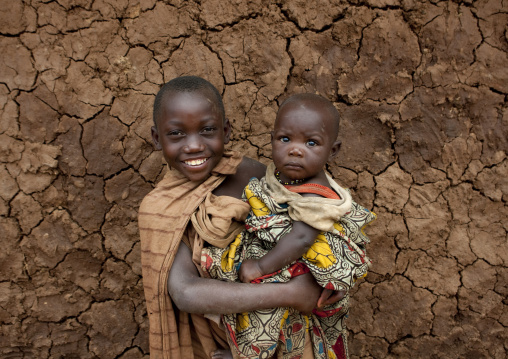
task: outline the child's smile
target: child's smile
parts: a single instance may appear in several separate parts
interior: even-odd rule
[[[204,163],[209,159],[205,158],[203,159],[199,159],[189,160],[183,161],[186,165],[194,167],[196,167]]]

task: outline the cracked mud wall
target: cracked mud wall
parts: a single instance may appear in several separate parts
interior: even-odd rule
[[[150,138],[151,108],[156,91],[165,82],[179,75],[194,74],[208,78],[223,93],[227,114],[233,125],[232,147],[266,163],[270,158],[269,134],[279,102],[296,92],[317,92],[333,101],[342,114],[341,133],[343,148],[329,170],[340,183],[353,189],[357,201],[378,213],[378,220],[367,229],[372,241],[369,250],[375,266],[355,290],[349,322],[351,358],[506,358],[508,349],[508,219],[508,102],[508,4],[506,0],[451,1],[397,0],[235,1],[133,0],[0,0],[0,326],[0,357],[5,358],[147,358],[147,321],[143,295],[136,213],[141,200],[163,174],[160,154],[153,151]]]

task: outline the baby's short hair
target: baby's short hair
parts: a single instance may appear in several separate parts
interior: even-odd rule
[[[327,110],[330,114],[333,120],[333,134],[336,138],[339,132],[340,118],[340,114],[331,101],[319,95],[311,93],[300,93],[291,96],[284,101],[280,106],[278,110],[279,112],[285,106],[289,104],[296,103],[294,104],[303,103],[301,104],[308,103],[319,106]]]
[[[211,93],[214,98],[216,105],[223,120],[225,119],[225,112],[221,94],[219,92],[216,87],[206,80],[197,76],[182,76],[171,80],[162,86],[155,98],[153,112],[153,119],[155,127],[157,127],[157,123],[162,113],[162,104],[167,94],[172,93],[208,91]]]

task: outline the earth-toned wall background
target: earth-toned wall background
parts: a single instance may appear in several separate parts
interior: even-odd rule
[[[341,127],[342,151],[329,170],[340,183],[353,189],[357,201],[378,213],[378,220],[368,228],[373,269],[357,286],[349,321],[351,358],[507,358],[508,346],[508,206],[508,32],[508,3],[504,0],[425,1],[421,0],[277,0],[190,0],[0,0],[0,358],[140,358],[148,356],[147,320],[143,294],[136,216],[139,203],[161,176],[163,169],[160,153],[153,151],[150,135],[151,109],[155,93],[163,83],[179,75],[194,74],[207,78],[223,92],[227,114],[233,125],[232,147],[265,163],[271,158],[269,133],[280,101],[296,92],[317,92],[333,101],[343,116]]]

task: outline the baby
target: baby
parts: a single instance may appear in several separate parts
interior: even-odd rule
[[[307,331],[313,344],[315,358],[348,358],[346,331],[344,321],[348,311],[348,292],[358,278],[366,275],[370,262],[365,253],[364,247],[368,240],[362,229],[375,218],[375,214],[353,202],[350,193],[338,185],[324,170],[326,163],[338,153],[341,144],[337,139],[339,124],[339,115],[332,103],[320,96],[312,94],[298,94],[287,99],[279,109],[272,134],[272,150],[273,162],[268,167],[265,177],[260,180],[253,177],[244,191],[244,198],[251,205],[251,212],[246,221],[246,228],[227,248],[206,247],[202,253],[202,267],[211,277],[231,281],[238,280],[257,283],[286,282],[292,277],[310,271],[320,285],[331,293],[338,291],[344,292],[344,298],[335,304],[314,310],[312,315],[306,316],[289,308],[277,308],[232,315],[224,315],[222,319],[228,333],[229,346],[241,358],[273,357],[292,358],[302,356]]]

